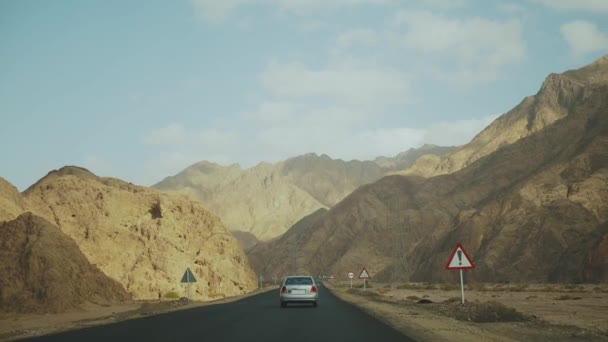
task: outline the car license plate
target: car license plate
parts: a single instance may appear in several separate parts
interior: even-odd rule
[[[305,294],[305,290],[294,290],[296,289],[292,290],[292,294]]]

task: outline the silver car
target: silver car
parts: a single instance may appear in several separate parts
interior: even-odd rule
[[[280,301],[281,307],[286,307],[288,303],[312,303],[315,308],[318,304],[318,288],[312,276],[288,276],[284,281],[280,289]]]

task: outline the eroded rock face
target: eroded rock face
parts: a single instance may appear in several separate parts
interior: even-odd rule
[[[56,225],[67,235],[75,241],[87,259],[111,278],[123,285],[125,289],[137,299],[157,299],[170,291],[186,294],[179,280],[188,266],[199,280],[191,288],[192,298],[206,300],[245,293],[256,287],[256,280],[242,249],[216,216],[204,209],[201,204],[182,196],[166,194],[113,179],[97,177],[86,170],[74,166],[51,172],[23,193],[35,212]]]
[[[428,178],[412,175],[386,177],[375,183],[361,187],[316,221],[300,238],[300,263],[307,273],[344,275],[350,271],[356,272],[365,266],[375,278],[388,279],[394,269],[395,255],[405,254],[409,279],[416,281],[458,281],[457,272],[447,272],[444,267],[450,252],[457,242],[463,243],[476,264],[476,269],[466,272],[468,280],[498,282],[577,282],[604,279],[604,243],[597,239],[604,234],[608,213],[608,78],[601,79],[595,76],[608,70],[608,63],[593,63],[594,73],[588,73],[588,67],[576,72],[550,76],[534,99],[530,97],[508,114],[500,118],[461,151],[489,149],[477,158],[461,160],[455,164],[458,171]],[[503,132],[508,139],[493,140],[491,132],[499,127],[514,127],[516,132]],[[450,164],[456,159],[445,158],[440,162]],[[593,75],[593,81],[587,81],[584,75]],[[489,148],[499,140],[501,147]]]
[[[21,195],[17,188],[1,177],[0,178],[0,222],[12,220],[14,219],[24,212],[25,212],[28,206],[27,202]]]
[[[87,260],[74,241],[46,220],[30,213],[26,213],[13,220],[0,225],[0,295],[0,311],[27,313],[57,313],[77,309],[84,303],[108,304],[126,301],[131,297],[118,282],[109,278]]]

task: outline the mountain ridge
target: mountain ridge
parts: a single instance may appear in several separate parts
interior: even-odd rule
[[[426,153],[446,153],[454,148],[431,145],[425,145],[421,148],[405,151],[392,158],[380,157],[373,161],[369,161],[333,159],[326,154],[309,153],[291,158],[275,163],[260,163],[248,169],[243,169],[237,164],[224,167],[218,164],[204,161],[191,165],[176,175],[168,177],[152,187],[161,190],[186,194],[201,201],[211,210],[219,215],[230,230],[252,233],[258,240],[270,240],[280,235],[301,218],[320,208],[327,208],[332,206],[361,185],[376,181],[388,172],[409,166],[419,156]]]
[[[314,274],[344,274],[366,267],[375,279],[395,279],[419,281],[456,281],[455,275],[443,269],[449,253],[457,242],[462,242],[477,265],[476,269],[467,272],[469,280],[484,282],[561,282],[606,281],[608,275],[603,270],[608,263],[608,250],[606,246],[608,211],[608,82],[571,80],[567,77],[549,75],[536,95],[525,99],[512,110],[499,118],[468,144],[440,159],[444,166],[456,161],[451,172],[387,176],[376,182],[359,188],[319,218],[301,238],[300,259],[305,271]],[[468,155],[472,159],[450,160],[455,154],[476,149],[487,133],[498,126],[506,127],[505,122],[513,122],[515,133],[506,132],[509,139],[484,145],[496,149],[484,155]],[[272,259],[289,249],[289,245],[276,245],[263,258]],[[529,120],[529,111],[533,111],[534,122]],[[521,127],[529,124],[533,131]],[[519,139],[506,143],[519,135]]]

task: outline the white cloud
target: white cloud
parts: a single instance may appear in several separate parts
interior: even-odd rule
[[[521,22],[515,19],[502,21],[477,17],[469,18],[455,18],[427,11],[400,11],[394,16],[389,34],[389,39],[393,44],[427,57],[430,63],[440,64],[450,66],[440,69],[431,66],[432,73],[441,79],[448,80],[452,83],[469,86],[480,83],[485,83],[497,79],[504,67],[521,62],[526,56],[526,47],[522,32],[524,27]]]
[[[574,57],[579,57],[594,52],[608,49],[608,33],[599,31],[596,25],[588,21],[578,20],[561,25],[561,33],[568,44]]]
[[[593,12],[598,11],[608,11],[608,1],[604,0],[535,0],[536,2],[540,2],[546,6],[554,9],[566,11],[578,10],[583,11],[589,11]]]
[[[310,98],[316,98],[330,100],[345,104],[372,105],[383,106],[389,104],[397,104],[406,103],[409,99],[410,88],[407,75],[399,70],[383,67],[370,67],[345,64],[316,69],[309,68],[301,63],[275,63],[270,64],[261,76],[264,87],[277,97],[299,100]]]

